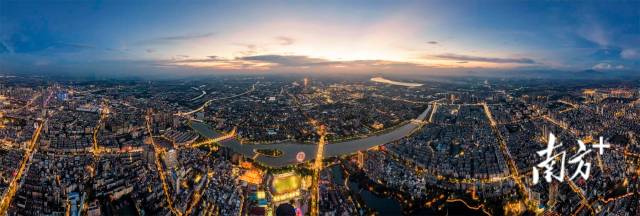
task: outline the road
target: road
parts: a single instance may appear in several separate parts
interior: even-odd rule
[[[319,185],[320,173],[323,167],[322,162],[324,155],[324,149],[325,143],[326,131],[323,126],[319,126],[318,133],[320,135],[320,139],[318,145],[316,156],[313,167],[314,172],[312,185],[311,206],[310,205],[311,211],[311,216],[315,216],[319,215],[319,202],[320,194]]]
[[[513,159],[507,146],[506,141],[500,132],[499,128],[497,128],[497,122],[493,119],[492,114],[489,108],[486,103],[481,104],[490,123],[490,125],[495,134],[499,144],[501,152],[502,152],[503,156],[506,160],[511,175],[519,190],[523,197],[524,201],[528,208],[536,208],[532,204],[528,198],[529,194],[529,190],[526,186],[522,181],[514,159]]]
[[[22,183],[22,178],[24,174],[29,167],[33,154],[36,150],[38,140],[40,136],[43,126],[47,123],[48,119],[44,116],[42,116],[43,120],[38,125],[26,149],[21,162],[17,170],[14,178],[12,179],[6,192],[0,201],[0,215],[6,215],[8,209],[17,191]],[[43,94],[39,94],[32,99],[25,108],[33,103],[36,99]],[[43,107],[47,107],[49,99],[44,101]],[[52,97],[53,91],[51,91],[48,98]]]
[[[22,160],[15,176],[10,183],[6,193],[0,202],[0,215],[5,215],[11,202],[17,191],[19,187],[19,181],[21,181],[24,174],[30,164],[30,161],[34,152],[35,152],[37,144],[37,139],[38,141],[42,129],[46,122],[46,120],[40,124],[36,130],[26,150]]]
[[[167,183],[166,176],[165,172],[161,163],[160,159],[164,151],[161,147],[156,144],[153,138],[151,127],[151,112],[146,116],[146,121],[147,131],[149,134],[155,155],[155,164],[157,168],[159,176],[160,177],[164,193],[168,203],[168,206],[174,216],[175,215],[181,216],[183,214],[175,208],[173,202],[172,196],[170,194],[169,187]]]

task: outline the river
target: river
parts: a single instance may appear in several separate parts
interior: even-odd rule
[[[221,146],[227,147],[238,153],[242,154],[246,157],[253,158],[256,154],[254,150],[261,149],[276,149],[282,151],[283,155],[279,157],[268,157],[261,154],[254,160],[264,165],[276,168],[297,164],[296,155],[299,152],[304,152],[306,156],[304,161],[308,161],[314,159],[316,153],[317,145],[307,144],[303,143],[289,142],[269,144],[241,144],[237,139],[230,139],[220,142]],[[326,143],[325,147],[324,157],[332,157],[352,154],[358,151],[362,151],[377,146],[399,140],[409,135],[416,129],[420,127],[421,123],[427,116],[431,109],[431,104],[415,119],[419,121],[412,121],[382,134],[374,135],[365,138],[335,143]],[[191,121],[191,127],[206,138],[214,138],[220,136],[220,134],[211,129],[209,125],[203,122]]]

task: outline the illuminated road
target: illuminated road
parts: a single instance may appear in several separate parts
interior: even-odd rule
[[[580,213],[581,209],[585,207],[588,208],[592,215],[595,214],[595,210],[592,207],[592,205],[584,194],[581,188],[576,185],[572,180],[565,176],[565,180],[569,185],[572,190],[580,197],[580,202],[581,206],[574,213],[574,215]],[[566,131],[570,132],[572,134],[577,137],[577,130],[572,130],[574,129],[568,127],[564,124],[546,115],[542,118],[561,128]],[[604,172],[604,168],[602,160],[599,155],[595,155],[598,163],[598,167]],[[559,100],[559,102],[567,104],[574,108],[578,108],[578,105],[570,103],[565,101]],[[625,156],[629,156],[626,151],[622,150],[622,151]],[[612,200],[600,200],[606,203]],[[614,150],[621,150],[616,148],[616,146],[612,146]],[[626,194],[624,195],[619,198],[625,197],[630,195]]]
[[[574,109],[579,108],[579,106],[573,103],[563,100],[558,100],[558,102],[568,105],[573,107]]]
[[[25,109],[30,106],[43,94],[39,93],[35,95],[22,107],[18,108],[17,107],[17,111],[24,109]],[[15,112],[16,110],[12,110],[12,112]]]
[[[592,215],[595,215],[594,209],[590,206],[588,199],[584,196],[584,192],[576,185],[575,184],[571,179],[566,176],[564,176],[565,182],[566,180],[572,190],[580,197],[581,201],[581,205],[586,207],[590,209]]]
[[[404,99],[397,97],[390,97],[373,93],[372,95],[373,97],[377,97],[389,99],[395,101],[400,101],[409,103],[418,104],[429,104],[429,102],[417,101],[413,101],[405,99]]]
[[[590,211],[592,215],[596,213],[595,212],[587,198],[584,196],[584,192],[570,179],[565,175],[565,180],[569,185],[572,190],[580,197],[580,201],[581,205],[574,213],[575,214],[579,213],[582,208],[587,207]],[[572,134],[577,137],[577,131],[572,129],[568,127],[564,124],[546,115],[542,118],[561,128],[566,131],[570,132]],[[601,170],[603,170],[603,164],[598,154],[597,156],[598,164]],[[575,108],[579,107],[578,106],[569,102],[559,100],[559,102],[567,104]]]
[[[326,134],[326,130],[324,126],[320,126],[318,130],[320,137],[318,144],[315,161],[313,167],[314,172],[312,185],[311,200],[311,216],[315,216],[319,215],[319,203],[318,201],[320,196],[319,185],[320,172],[322,169],[322,163],[324,152],[325,138]]]
[[[48,120],[45,115],[41,117],[46,118],[40,123],[36,129],[34,134],[26,149],[19,167],[16,172],[16,174],[10,183],[8,189],[7,187],[6,192],[0,201],[0,215],[5,215],[19,187],[19,183],[22,179],[24,173],[30,165],[30,161],[34,152],[36,151],[37,142],[41,133],[42,128],[46,124]],[[48,105],[49,99],[52,95],[54,91],[51,91],[48,97],[44,102],[43,107],[45,107]],[[32,104],[41,94],[36,95],[24,108]]]
[[[499,129],[497,127],[497,122],[493,119],[492,114],[489,108],[486,103],[482,104],[486,115],[490,123],[492,129],[496,135],[504,158],[507,159],[507,164],[511,175],[514,181],[518,187],[528,208],[534,207],[528,198],[529,194],[529,190],[524,184],[521,179],[515,162],[510,153],[506,144],[506,142],[501,134]]]
[[[32,155],[35,151],[36,144],[39,137],[42,129],[46,122],[46,120],[39,125],[35,132],[26,150],[20,165],[15,176],[10,183],[6,193],[0,202],[0,215],[5,215],[11,202],[17,191],[19,182],[21,180],[24,173],[29,164]]]
[[[465,201],[462,199],[447,199],[446,201],[447,203],[460,202],[466,206],[468,208],[474,210],[480,210],[485,214],[490,216],[492,215],[490,212],[486,211],[484,205],[482,204],[476,207],[470,205]]]
[[[209,183],[208,184],[209,179],[208,175],[204,175],[207,176],[203,181],[202,179],[204,185],[199,188],[200,189],[195,189],[194,193],[192,194],[191,203],[192,204],[189,204],[186,210],[184,215],[187,216],[191,215],[192,211],[200,201],[201,200],[203,191],[206,191],[208,187]],[[213,172],[208,168],[207,166],[207,170],[209,170],[209,172]]]
[[[576,131],[568,127],[564,124],[558,121],[553,119],[550,117],[546,115],[541,117],[544,117],[542,118],[548,121],[565,130],[568,131],[574,135],[577,136],[577,135]]]
[[[429,117],[428,121],[429,123],[433,123],[433,118],[437,110],[438,104],[435,102],[432,103],[432,108],[431,115]]]
[[[98,122],[93,132],[93,147],[92,152],[94,156],[95,158],[95,156],[100,154],[100,151],[97,138],[97,134],[99,131],[101,127],[101,125],[104,120],[108,115],[108,109],[103,108],[100,113],[100,117]]]
[[[164,151],[161,147],[156,144],[153,138],[153,134],[151,128],[151,112],[146,116],[146,121],[147,131],[150,137],[151,143],[153,147],[155,155],[155,163],[161,180],[164,193],[168,203],[168,206],[172,213],[175,215],[181,216],[183,214],[176,209],[175,210],[172,198],[170,195],[168,186],[165,173],[160,160],[161,156]]]

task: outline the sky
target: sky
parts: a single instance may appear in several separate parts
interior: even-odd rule
[[[563,71],[568,72],[592,69],[604,73],[618,71],[634,73],[640,69],[640,1],[479,1],[242,1],[120,1],[38,1],[28,0],[16,1],[0,0],[0,73],[22,72],[52,74],[92,74],[157,76],[230,73],[347,73],[382,74],[387,73],[455,75],[465,71],[500,71],[507,73],[530,70]]]

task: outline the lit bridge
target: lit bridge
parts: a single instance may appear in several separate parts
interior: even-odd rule
[[[191,147],[193,148],[214,143],[220,142],[224,140],[235,138],[235,137],[237,133],[237,127],[234,127],[234,129],[228,133],[221,136],[197,143],[192,144]]]

